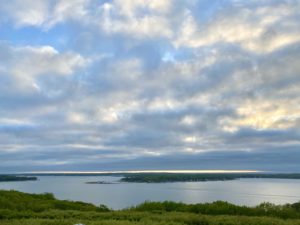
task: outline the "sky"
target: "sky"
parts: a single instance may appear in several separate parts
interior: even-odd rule
[[[159,1],[139,0],[0,0],[0,172],[57,171],[150,170],[258,170],[268,171],[300,172],[300,0],[163,0]]]

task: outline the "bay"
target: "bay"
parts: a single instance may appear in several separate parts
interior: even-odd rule
[[[96,205],[103,204],[113,209],[121,209],[136,205],[146,201],[172,201],[188,203],[200,203],[217,201],[218,200],[227,201],[231,203],[241,205],[254,206],[264,202],[270,202],[276,204],[294,203],[300,201],[300,180],[284,179],[242,179],[226,181],[186,182],[162,183],[118,183],[120,177],[110,176],[38,176],[38,181],[14,182],[0,182],[0,189],[7,190],[16,190],[28,193],[43,193],[48,192],[54,194],[56,198],[63,200],[68,200],[88,202]],[[104,184],[88,184],[85,182],[94,182],[103,180]]]

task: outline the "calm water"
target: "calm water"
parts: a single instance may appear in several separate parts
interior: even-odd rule
[[[85,182],[92,181],[117,181],[120,177],[70,176],[40,176],[38,181],[16,182],[0,182],[0,189],[4,189],[8,190],[12,189],[29,193],[38,193],[51,192],[59,199],[75,200],[93,203],[97,205],[104,204],[114,209],[121,209],[141,203],[147,200],[156,201],[160,201],[169,200],[187,203],[211,202],[218,200],[224,200],[235,204],[252,206],[260,203],[266,201],[278,204],[289,203],[300,201],[300,180],[262,179],[243,179],[231,181],[195,182],[184,182],[151,184],[128,183],[108,184],[85,184]]]

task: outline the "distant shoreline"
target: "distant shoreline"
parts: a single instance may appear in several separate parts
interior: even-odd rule
[[[29,176],[12,175],[11,175],[0,175],[0,182],[7,182],[22,181],[36,181],[37,179],[37,177]]]
[[[235,173],[230,173],[224,174],[226,173],[214,174],[209,173],[207,174],[167,174],[169,173],[154,174],[148,173],[150,174],[125,174],[123,178],[119,181],[125,182],[138,183],[155,183],[178,182],[195,182],[218,181],[226,181],[240,179],[244,178],[247,179],[255,178],[276,179],[300,179],[300,173],[286,174],[269,174],[263,173],[265,174],[253,173],[243,173],[239,174]]]
[[[267,179],[300,179],[300,173],[167,173],[169,172],[157,173],[159,172],[153,173],[149,172],[147,173],[87,173],[81,174],[83,173],[33,173],[28,176],[30,174],[12,175],[0,175],[0,181],[18,181],[37,180],[36,176],[93,176],[97,177],[106,176],[112,176],[121,177],[117,182],[135,183],[155,183],[188,182],[195,182],[218,181],[226,181],[240,179],[262,178]],[[86,184],[115,184],[115,182],[99,181],[90,181]]]

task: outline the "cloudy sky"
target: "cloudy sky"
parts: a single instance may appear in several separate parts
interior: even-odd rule
[[[299,171],[300,153],[300,0],[163,0],[159,1],[139,0],[0,0],[0,172],[22,171],[71,170],[76,171],[152,169],[246,169],[272,171]]]

